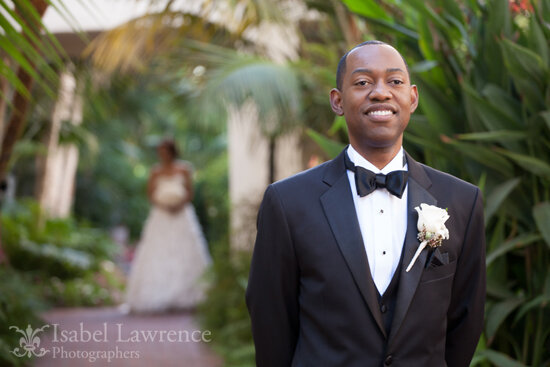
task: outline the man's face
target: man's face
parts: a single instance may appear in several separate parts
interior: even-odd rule
[[[402,143],[403,133],[409,121],[411,115],[418,105],[418,94],[416,86],[411,85],[405,64],[401,56],[393,47],[386,45],[364,45],[353,50],[347,55],[345,72],[343,76],[341,90],[333,89],[330,95],[332,109],[336,114],[345,116],[352,145],[366,149],[391,148],[398,149]]]

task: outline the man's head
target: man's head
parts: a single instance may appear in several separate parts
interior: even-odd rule
[[[345,72],[346,68],[346,61],[348,54],[357,48],[370,45],[386,45],[391,47],[390,45],[384,42],[377,40],[370,40],[361,43],[351,49],[342,56],[337,66],[336,81],[336,87],[341,90],[342,84],[342,77]],[[410,79],[410,73],[407,62],[401,54],[401,57],[405,65]]]
[[[418,94],[416,86],[411,85],[407,64],[399,52],[391,46],[379,41],[368,41],[353,48],[343,56],[338,66],[337,77],[338,88],[332,89],[330,94],[331,106],[334,112],[340,116],[344,116],[348,127],[350,142],[353,146],[362,150],[385,149],[389,148],[398,150],[401,146],[403,133],[409,121],[411,115],[418,105]]]

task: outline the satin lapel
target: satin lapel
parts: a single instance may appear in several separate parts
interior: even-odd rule
[[[342,254],[354,279],[374,318],[384,336],[387,338],[378,302],[377,293],[374,284],[370,279],[370,272],[354,204],[348,178],[344,172],[326,193],[321,196],[321,201],[324,211]]]
[[[408,157],[410,176],[408,182],[408,202],[407,229],[403,251],[403,262],[401,268],[397,298],[389,339],[391,344],[391,339],[396,335],[404,320],[422,274],[427,255],[427,250],[422,251],[411,270],[407,273],[405,270],[411,261],[420,243],[417,238],[418,231],[417,227],[418,213],[413,209],[423,203],[431,205],[437,205],[437,200],[425,189],[431,185],[421,166]]]

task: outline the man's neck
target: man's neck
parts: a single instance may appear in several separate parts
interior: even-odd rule
[[[351,143],[351,145],[361,156],[372,164],[379,169],[382,169],[391,162],[401,149],[401,145],[394,146],[386,148],[366,148],[359,146],[356,144]]]

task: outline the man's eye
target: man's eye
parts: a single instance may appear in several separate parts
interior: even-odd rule
[[[395,85],[399,85],[403,84],[403,81],[399,80],[393,80],[389,82]]]
[[[354,84],[356,85],[363,86],[367,84],[367,81],[363,80],[361,81],[359,81]]]

